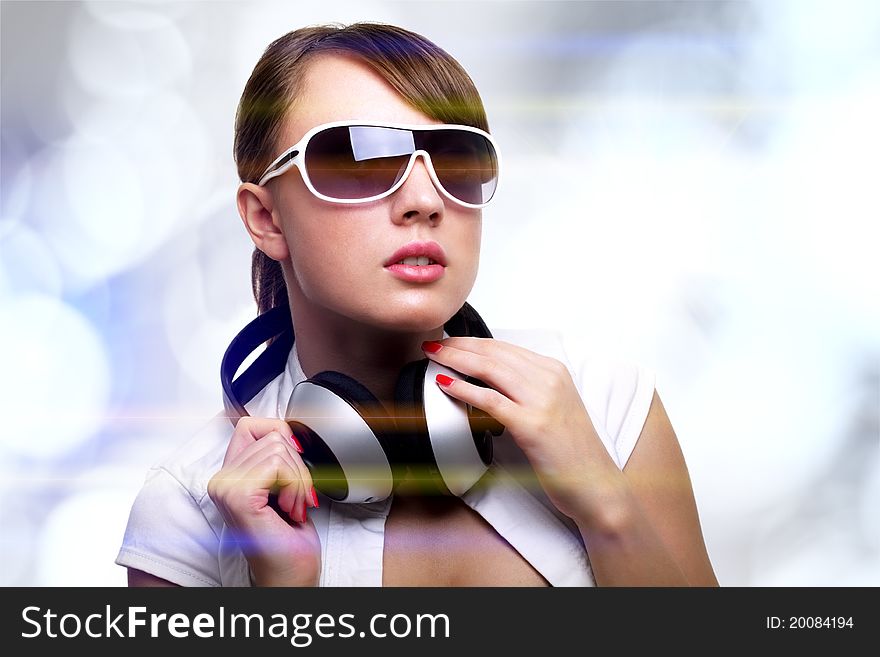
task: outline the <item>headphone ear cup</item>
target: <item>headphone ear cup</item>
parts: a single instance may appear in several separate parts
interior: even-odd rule
[[[468,406],[470,415],[475,431],[483,432],[488,431],[494,436],[499,436],[504,432],[505,427],[493,417],[481,409]],[[476,377],[466,376],[465,380],[471,384],[486,388],[490,387],[484,382]]]
[[[468,416],[476,449],[483,463],[487,466],[491,464],[494,452],[494,445],[493,436],[497,436],[501,434],[504,429],[502,425],[489,415],[480,409],[472,406],[468,405]]]
[[[398,484],[404,473],[397,456],[394,419],[382,403],[364,386],[354,379],[342,373],[333,371],[323,371],[297,385],[316,390],[322,390],[323,401],[318,407],[318,415],[325,413],[321,408],[337,403],[348,412],[346,424],[351,430],[352,424],[367,427],[369,434],[365,434],[363,428],[358,431],[346,431],[341,435],[334,429],[325,429],[329,435],[323,438],[302,418],[298,418],[289,410],[289,423],[299,438],[302,432],[307,442],[321,445],[318,450],[309,450],[304,442],[304,457],[321,456],[321,449],[330,453],[333,459],[325,458],[321,462],[332,467],[335,463],[341,472],[340,461],[364,474],[366,479],[360,482],[343,482],[346,493],[343,499],[328,494],[321,485],[320,489],[333,499],[344,501],[377,501],[388,493],[370,493],[368,497],[346,499],[349,491],[371,489],[391,491]],[[385,478],[375,468],[377,454],[381,458],[382,453],[390,469],[391,481],[383,485],[376,477]],[[328,411],[330,416],[338,416],[341,411],[338,405],[335,411]],[[307,414],[314,416],[315,408],[307,408]],[[328,442],[336,442],[335,452],[329,447]],[[372,447],[363,441],[376,440]],[[316,419],[311,425],[319,424]],[[329,417],[338,420],[342,418]]]
[[[400,443],[405,446],[409,464],[426,491],[448,495],[459,495],[469,488],[491,463],[493,455],[493,433],[503,431],[503,426],[481,410],[451,398],[437,388],[428,378],[439,372],[460,375],[427,359],[409,363],[400,372],[395,393],[395,407],[401,439]],[[471,377],[463,377],[468,380],[486,385]]]
[[[394,416],[388,410],[365,386],[356,380],[342,373],[334,371],[324,371],[313,376],[310,380],[321,385],[330,390],[349,403],[358,413],[368,425],[378,440],[383,450],[389,458],[389,462],[394,466],[398,449],[396,437],[397,430]]]
[[[401,460],[420,473],[427,469],[436,470],[433,452],[431,448],[425,414],[423,394],[425,374],[429,360],[422,359],[406,364],[399,373],[395,389],[395,415],[397,423],[397,434]]]

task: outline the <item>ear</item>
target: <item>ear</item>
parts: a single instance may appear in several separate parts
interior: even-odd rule
[[[252,183],[244,183],[239,186],[237,193],[237,204],[239,212],[245,227],[257,248],[274,260],[281,261],[288,259],[289,251],[285,237],[280,227],[280,220],[274,211],[274,203],[271,193],[267,188],[258,186]]]

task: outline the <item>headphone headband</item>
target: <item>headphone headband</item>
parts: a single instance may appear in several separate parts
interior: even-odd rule
[[[221,381],[224,405],[231,422],[236,423],[239,418],[250,415],[244,406],[270,382],[284,371],[295,337],[289,306],[285,304],[263,313],[246,325],[232,340],[223,357],[221,364]],[[473,307],[465,302],[461,309],[444,324],[444,330],[451,336],[469,336],[491,338],[491,333],[483,320]],[[242,364],[259,346],[271,339],[271,342],[261,355],[239,376],[235,376]]]

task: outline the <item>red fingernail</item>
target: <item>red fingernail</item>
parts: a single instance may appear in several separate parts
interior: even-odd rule
[[[443,374],[436,374],[436,380],[440,385],[447,386],[451,385],[453,383],[454,379],[450,377]]]
[[[422,349],[430,353],[436,353],[441,349],[443,345],[436,341],[426,341],[422,343]]]
[[[294,444],[296,449],[299,453],[303,453],[303,449],[301,445],[297,439],[295,435],[291,435],[291,439]]]
[[[311,497],[313,504],[314,509],[315,508],[319,508],[319,504],[315,488],[312,485],[311,492]]]

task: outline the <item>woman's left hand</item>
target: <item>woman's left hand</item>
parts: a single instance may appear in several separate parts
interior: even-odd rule
[[[470,337],[451,337],[435,342],[424,342],[423,349],[429,358],[462,374],[475,377],[491,387],[485,388],[455,377],[447,386],[438,380],[439,387],[449,395],[486,412],[504,425],[507,432],[525,454],[553,504],[563,513],[578,521],[602,508],[603,496],[620,482],[620,471],[611,459],[598,436],[567,367],[560,361],[500,340]],[[441,346],[437,351],[431,352],[431,344]]]

